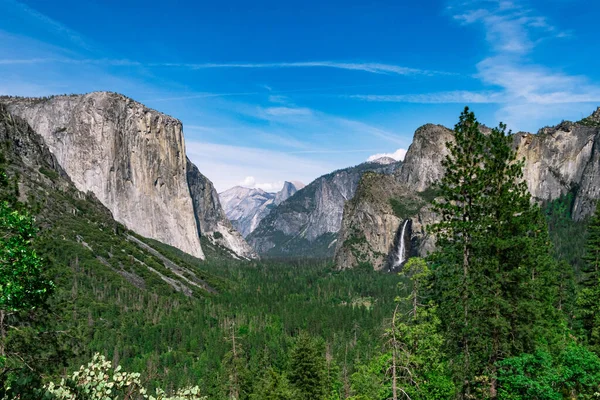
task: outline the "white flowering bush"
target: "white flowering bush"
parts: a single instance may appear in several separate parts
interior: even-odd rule
[[[141,375],[137,373],[122,372],[120,365],[113,369],[110,362],[106,360],[104,356],[96,353],[91,362],[74,372],[70,378],[61,380],[60,384],[50,383],[46,386],[47,393],[59,400],[79,400],[83,399],[104,400],[133,400],[137,399],[158,400],[206,400],[207,398],[200,395],[200,391],[197,386],[179,390],[169,397],[162,389],[156,389],[155,395],[149,395],[141,382]]]

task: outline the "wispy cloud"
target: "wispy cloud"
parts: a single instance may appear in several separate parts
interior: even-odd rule
[[[72,43],[85,50],[91,50],[92,47],[87,40],[83,38],[80,34],[67,27],[67,26],[57,21],[17,0],[5,0],[6,4],[3,8],[7,5],[19,9],[23,14],[27,15],[37,21],[40,25],[45,26],[47,30],[66,38]],[[40,59],[36,62],[46,62]]]
[[[149,66],[162,67],[182,67],[196,69],[223,68],[267,68],[271,69],[286,68],[330,68],[346,70],[354,70],[379,74],[410,75],[429,75],[448,74],[444,72],[412,68],[408,67],[390,64],[366,62],[348,62],[326,61],[309,61],[307,62],[279,62],[257,63],[205,63],[193,64],[185,63],[181,64],[175,63],[157,63],[149,64]]]
[[[540,42],[551,39],[562,40],[570,35],[554,26],[546,17],[523,5],[504,0],[481,0],[467,3],[461,11],[453,7],[455,19],[465,24],[482,24],[492,54],[477,64],[478,77],[484,84],[502,88],[504,104],[497,112],[497,117],[515,127],[526,125],[530,126],[540,120],[556,115],[556,107],[548,106],[562,104],[566,114],[570,104],[600,102],[600,87],[583,76],[572,75],[531,62],[537,46]]]
[[[484,92],[456,91],[439,92],[420,94],[383,95],[351,95],[346,97],[355,99],[373,102],[391,102],[410,103],[433,104],[456,103],[500,103],[506,99],[503,93],[488,91]]]
[[[266,114],[273,116],[309,116],[313,114],[312,110],[308,108],[300,107],[269,107],[264,110]]]
[[[480,0],[462,3],[458,6],[449,8],[453,15],[454,19],[466,25],[480,23],[484,26],[487,41],[495,51],[505,53],[525,54],[533,49],[537,43],[549,37],[561,37],[565,34],[560,32],[548,21],[546,17],[537,13],[532,9],[525,7],[522,3],[518,4],[512,1],[502,0]]]
[[[320,61],[298,62],[277,62],[255,63],[182,63],[158,62],[144,63],[132,60],[122,59],[100,59],[50,58],[30,58],[32,59],[0,60],[0,63],[11,64],[33,64],[56,63],[81,64],[90,64],[110,66],[136,66],[150,68],[182,68],[194,70],[211,69],[273,69],[296,68],[327,68],[345,70],[361,71],[375,74],[398,75],[406,76],[413,75],[451,75],[451,73],[440,71],[412,68],[398,65],[379,63],[366,62],[362,63],[354,62]]]
[[[505,0],[456,0],[448,7],[453,19],[464,25],[480,25],[483,29],[490,54],[474,66],[478,72],[473,77],[480,80],[487,90],[479,91],[452,91],[416,94],[361,94],[346,96],[354,99],[373,102],[392,102],[429,104],[454,103],[472,104],[483,103],[501,105],[495,116],[515,128],[534,128],[539,121],[555,117],[559,108],[551,105],[561,105],[565,112],[561,114],[564,118],[566,113],[576,109],[573,104],[600,102],[600,86],[584,76],[572,75],[550,67],[532,63],[537,45],[546,40],[564,40],[572,35],[555,27],[547,17],[526,6],[526,2],[517,3]]]

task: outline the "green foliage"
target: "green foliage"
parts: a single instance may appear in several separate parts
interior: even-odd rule
[[[299,335],[297,339],[291,355],[289,379],[296,393],[295,396],[298,400],[320,400],[324,399],[326,392],[326,363],[317,344],[313,338],[303,332]]]
[[[395,312],[392,326],[387,333],[389,339],[388,343],[392,350],[392,379],[396,381],[396,385],[403,394],[412,399],[430,399],[449,398],[453,397],[455,389],[446,364],[443,349],[444,340],[440,328],[441,322],[437,314],[437,307],[431,298],[431,273],[423,258],[411,258],[406,264],[401,273],[409,282],[408,296],[398,298],[399,304],[409,309],[407,313],[399,315]]]
[[[351,400],[372,400],[389,399],[392,393],[391,384],[387,373],[392,359],[391,353],[385,353],[369,360],[368,364],[362,364],[358,365],[355,371],[351,376],[351,385],[352,393]]]
[[[59,176],[58,172],[55,172],[57,171],[41,166],[38,171],[47,177],[52,180],[56,180]]]
[[[498,379],[499,385],[498,398],[502,400],[532,400],[591,399],[597,398],[600,390],[600,358],[583,346],[573,343],[567,346],[556,358],[546,351],[539,350],[532,354],[524,354],[503,360],[499,364]]]
[[[432,227],[437,236],[438,250],[431,258],[435,272],[435,299],[439,305],[444,335],[448,343],[447,352],[453,361],[455,383],[461,387],[464,399],[476,394],[480,397],[494,396],[496,389],[495,377],[496,363],[504,358],[535,350],[537,339],[552,340],[550,327],[558,322],[559,316],[554,310],[556,300],[557,272],[545,221],[538,207],[532,204],[525,184],[522,180],[522,165],[511,148],[511,138],[502,124],[484,136],[474,114],[466,108],[454,130],[455,143],[448,143],[449,154],[443,164],[447,172],[439,185],[442,199],[434,204],[443,221]]]
[[[584,333],[585,338],[596,352],[600,354],[600,203],[598,203],[596,211],[589,224],[588,231],[587,242],[585,248],[584,263],[577,301],[577,319],[581,323]]]
[[[43,276],[44,264],[30,244],[36,232],[33,218],[12,208],[7,201],[0,202],[0,231],[2,235],[0,239],[0,309],[4,312],[13,312],[21,310],[32,309],[44,305],[54,286],[52,282]]]
[[[50,332],[44,332],[40,326],[47,315],[47,301],[54,289],[54,284],[47,276],[47,266],[36,253],[31,243],[37,232],[34,226],[34,219],[25,212],[17,209],[18,205],[12,195],[10,188],[10,180],[7,176],[2,165],[6,161],[2,155],[0,162],[0,334],[0,397],[18,395],[35,395],[36,383],[39,383],[38,369],[48,366],[47,362],[59,362],[48,348],[54,342],[55,336]]]
[[[575,192],[572,191],[554,200],[547,202],[544,206],[544,211],[548,225],[549,234],[553,244],[555,258],[568,262],[574,271],[576,278],[580,277],[584,262],[583,258],[585,251],[585,245],[587,238],[587,220],[575,221],[572,218],[572,210],[575,198]]]
[[[423,203],[421,202],[412,201],[408,199],[401,199],[391,198],[389,201],[395,216],[403,220],[412,216],[416,215],[423,205]]]
[[[256,383],[256,389],[250,397],[251,400],[288,400],[293,399],[294,394],[287,378],[285,375],[278,372],[272,368],[268,368],[264,373],[264,374]]]

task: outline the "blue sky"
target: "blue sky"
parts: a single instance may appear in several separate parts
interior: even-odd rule
[[[237,184],[277,191],[285,179],[307,182],[332,170],[359,163],[378,153],[401,157],[417,127],[430,121],[452,127],[464,105],[469,105],[487,126],[505,122],[514,130],[536,131],[539,127],[589,115],[600,103],[600,57],[598,51],[600,4],[585,0],[506,1],[502,0],[344,1],[258,1],[51,0],[0,0],[0,94],[34,96],[107,90],[120,92],[183,121],[188,155],[221,191]]]

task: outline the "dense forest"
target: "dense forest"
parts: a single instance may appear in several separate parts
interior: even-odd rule
[[[0,398],[73,399],[104,398],[311,399],[593,399],[600,391],[600,210],[588,221],[574,222],[571,218],[573,192],[540,207],[532,202],[522,179],[522,166],[511,147],[511,137],[503,124],[484,135],[473,113],[466,108],[454,130],[455,139],[445,163],[446,175],[439,183],[434,204],[441,221],[429,228],[437,237],[437,250],[425,259],[411,258],[398,275],[376,272],[366,264],[355,270],[336,271],[330,261],[299,260],[231,261],[213,247],[206,262],[198,260],[171,247],[130,233],[91,201],[63,193],[49,200],[50,189],[26,202],[20,201],[18,179],[8,156],[1,158],[0,249]],[[175,269],[165,268],[165,258],[185,269],[187,279],[196,283],[187,291],[173,284]],[[49,180],[58,179],[54,170],[39,171]],[[65,203],[74,212],[59,212],[57,204]]]

